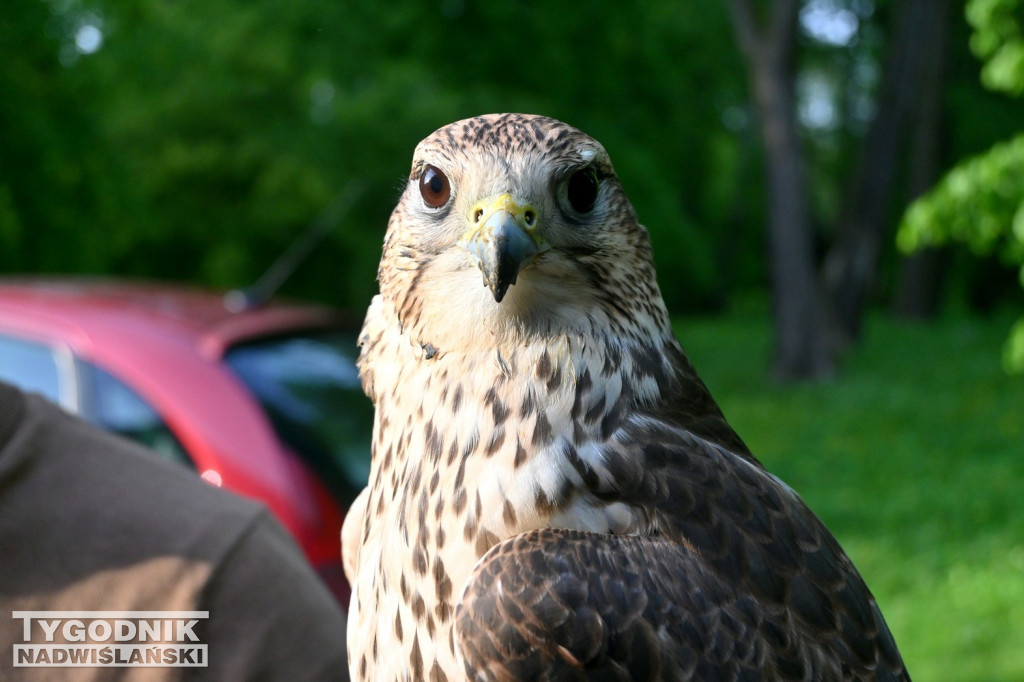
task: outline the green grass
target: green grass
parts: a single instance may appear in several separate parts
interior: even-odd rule
[[[766,311],[755,308],[716,319],[679,319],[675,327],[684,346],[732,424],[766,466],[797,490],[836,535],[874,592],[915,680],[1024,680],[1024,377],[1005,375],[1000,364],[1002,345],[1013,320],[1009,315],[987,320],[957,315],[929,325],[904,323],[875,315],[868,319],[863,344],[846,357],[838,377],[832,382],[787,386],[770,380],[771,328]]]

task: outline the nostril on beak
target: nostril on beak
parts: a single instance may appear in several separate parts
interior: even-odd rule
[[[474,224],[479,223],[483,216],[484,212],[482,208],[477,208],[474,213],[473,220]]]

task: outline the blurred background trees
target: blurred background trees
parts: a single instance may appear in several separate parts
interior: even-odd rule
[[[673,312],[714,311],[759,291],[774,291],[777,373],[786,378],[828,375],[841,348],[857,340],[864,306],[889,306],[924,317],[951,300],[986,307],[1018,292],[1012,278],[945,249],[904,260],[894,248],[895,227],[906,205],[960,159],[980,152],[1024,128],[1024,102],[982,88],[961,5],[948,0],[808,0],[675,3],[643,0],[624,10],[619,2],[488,3],[457,0],[401,4],[264,0],[7,0],[0,30],[0,266],[3,273],[78,272],[184,279],[205,285],[235,287],[252,283],[352,179],[368,188],[323,245],[286,285],[283,292],[361,310],[372,296],[381,240],[416,141],[447,122],[479,113],[514,110],[548,114],[577,125],[605,143],[642,220],[651,230],[663,293]],[[775,41],[775,94],[783,98],[787,156],[778,157],[768,134],[772,111],[757,95],[761,54],[750,46]],[[986,0],[1014,10],[1014,0]]]
[[[976,255],[996,258],[1004,264],[1019,267],[1020,283],[1024,287],[1024,132],[1019,132],[1014,138],[998,143],[986,152],[959,163],[936,187],[909,208],[898,235],[901,248],[908,251],[944,244],[952,240],[967,244]],[[973,31],[970,44],[976,55],[985,62],[980,77],[988,89],[1020,98],[1024,93],[1024,0],[970,0],[965,11]],[[1004,352],[1004,364],[1009,371],[1024,372],[1024,316],[1015,324]]]

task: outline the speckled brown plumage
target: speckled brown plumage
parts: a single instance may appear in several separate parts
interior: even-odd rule
[[[380,289],[364,324],[360,365],[363,386],[376,405],[374,454],[369,485],[348,513],[343,533],[344,564],[353,588],[348,637],[351,674],[362,680],[765,679],[785,680],[908,679],[895,644],[868,589],[836,541],[794,492],[762,467],[727,423],[674,337],[656,284],[648,241],[601,145],[576,129],[549,118],[509,114],[473,118],[443,127],[417,146],[408,185],[390,221],[379,272]]]

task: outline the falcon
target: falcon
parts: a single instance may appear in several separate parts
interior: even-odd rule
[[[417,145],[408,182],[389,223],[378,274],[379,288],[364,322],[359,363],[362,385],[376,407],[371,478],[346,517],[342,540],[346,573],[353,586],[347,637],[350,672],[356,680],[795,680],[910,679],[871,592],[834,538],[794,491],[762,467],[727,422],[675,338],[655,277],[648,232],[639,224],[602,144],[567,124],[541,116],[502,114],[467,119],[441,128]]]

